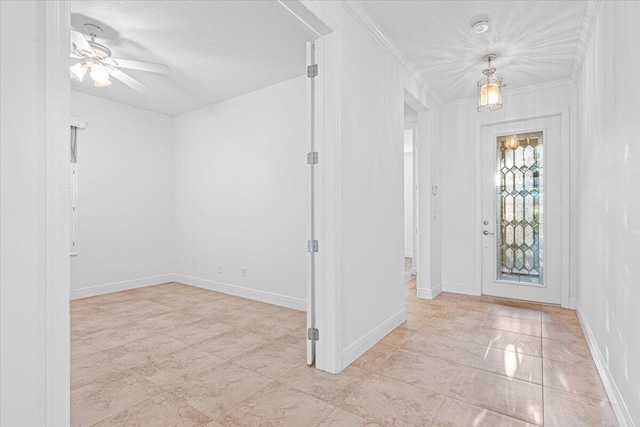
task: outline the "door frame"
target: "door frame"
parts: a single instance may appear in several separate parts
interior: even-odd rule
[[[418,119],[404,122],[404,131],[411,130],[412,132],[412,150],[411,154],[412,170],[412,230],[411,234],[412,238],[412,257],[411,274],[417,276],[418,266],[418,255],[419,251],[418,244],[418,225],[419,215],[418,211],[419,207],[418,178],[418,170],[419,166],[418,161]]]
[[[419,248],[418,241],[419,204],[418,179],[419,160],[418,131],[417,119],[412,125],[412,190],[412,234],[412,259],[411,274],[417,277],[418,271]]]
[[[475,129],[475,201],[474,214],[475,224],[474,229],[475,233],[474,246],[476,255],[474,265],[475,295],[482,295],[482,187],[481,182],[482,166],[481,162],[482,138],[482,129],[487,127],[521,121],[559,116],[561,120],[561,150],[562,154],[561,189],[562,200],[561,215],[561,307],[575,309],[574,300],[570,294],[570,227],[571,211],[570,190],[571,164],[569,107],[561,109],[551,110],[538,113],[507,116],[500,119],[483,122],[476,120]]]
[[[68,66],[70,15],[70,0],[51,0],[46,3],[45,48],[46,133],[45,174],[46,180],[45,197],[46,233],[45,252],[46,268],[42,299],[43,310],[38,321],[43,325],[44,347],[38,357],[42,364],[44,388],[42,398],[45,403],[43,426],[70,425],[70,321],[69,317],[70,297],[69,222],[68,208],[69,162],[70,88]],[[316,271],[316,292],[317,326],[323,332],[316,351],[320,353],[317,368],[330,372],[339,373],[339,348],[338,289],[334,284],[338,274],[338,251],[335,243],[340,233],[335,213],[339,203],[338,192],[333,192],[339,177],[335,171],[340,152],[336,146],[338,132],[337,53],[336,32],[339,28],[313,4],[302,0],[277,0],[281,4],[320,38],[325,40],[323,51],[315,53],[324,61],[325,66],[316,82],[316,146],[322,157],[316,175],[317,196],[316,201],[316,232],[323,249],[317,258]]]

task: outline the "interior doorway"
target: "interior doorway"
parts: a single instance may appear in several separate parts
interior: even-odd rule
[[[205,73],[222,73],[215,79],[200,80],[182,70],[178,85],[169,75],[148,75],[138,68],[130,73],[148,86],[150,95],[134,93],[135,85],[116,78],[108,84],[89,73],[79,75],[71,95],[71,115],[88,125],[74,142],[76,183],[72,188],[72,205],[71,312],[71,364],[72,416],[78,422],[81,411],[88,424],[116,414],[123,406],[104,413],[79,397],[99,387],[102,380],[137,365],[146,385],[164,383],[150,365],[167,362],[182,382],[191,380],[173,368],[190,365],[189,358],[197,354],[199,362],[214,370],[220,360],[236,360],[239,366],[252,370],[248,352],[271,368],[286,357],[292,366],[312,364],[323,369],[323,346],[334,338],[328,332],[318,344],[317,326],[325,320],[316,309],[316,277],[324,268],[314,249],[314,240],[323,241],[324,223],[314,221],[315,213],[324,211],[323,199],[315,191],[322,188],[324,176],[314,173],[324,167],[318,160],[324,144],[315,138],[323,113],[315,95],[325,74],[324,28],[302,22],[302,10],[294,14],[281,3],[260,3],[260,7],[237,3],[240,10],[216,10],[218,3],[187,2],[190,16],[215,15],[219,21],[224,13],[241,14],[243,23],[264,20],[281,23],[270,30],[247,24],[258,37],[200,37],[199,42],[234,40],[233,49],[217,44],[218,51],[233,57],[216,69],[217,58]],[[167,62],[177,75],[181,63],[169,54],[155,58],[151,52],[165,52],[149,46],[159,38],[139,35],[134,46],[124,34],[130,27],[109,33],[109,23],[133,22],[141,15],[134,5],[102,4],[99,15],[88,2],[72,4],[72,25],[98,15],[105,30],[104,45],[113,47],[118,56],[148,62]],[[239,60],[247,58],[273,66],[256,75]],[[170,2],[158,6],[155,11],[178,17],[169,9],[178,5]],[[96,48],[90,34],[81,34],[87,53]],[[208,25],[207,31],[241,31],[236,27]],[[111,397],[117,400],[127,389],[126,379]],[[86,72],[82,50],[72,56]],[[217,86],[223,93],[218,99],[208,98]],[[289,50],[296,60],[278,61]],[[244,81],[252,78],[274,77],[273,81]],[[166,96],[175,102],[150,102],[149,97],[159,101]],[[194,403],[198,396],[185,396],[183,400]],[[239,65],[237,73],[228,73],[233,64]],[[220,84],[226,74],[232,84]],[[153,104],[163,107],[165,111],[153,111]],[[256,47],[256,39],[270,49]],[[171,34],[160,41],[172,43]],[[292,43],[284,46],[280,36]],[[105,62],[105,70],[114,66]]]
[[[556,304],[562,303],[562,145],[561,116],[554,116],[482,127],[482,180],[481,184],[482,216],[482,294]]]
[[[417,120],[417,112],[410,105],[404,104],[404,119],[405,125],[403,139],[404,188],[404,274],[405,282],[415,279],[417,272],[417,253],[418,249],[417,232],[417,208],[418,204],[417,181],[417,140],[416,136]]]

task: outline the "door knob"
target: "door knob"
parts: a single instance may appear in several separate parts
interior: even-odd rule
[[[490,233],[488,230],[484,230],[483,233],[485,236],[490,235],[494,235],[494,233]]]

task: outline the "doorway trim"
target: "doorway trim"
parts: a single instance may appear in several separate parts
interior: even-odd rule
[[[418,228],[419,215],[418,211],[419,205],[418,180],[418,171],[419,167],[418,160],[418,121],[417,118],[414,120],[404,122],[404,131],[411,130],[412,132],[412,149],[411,153],[412,175],[412,185],[411,189],[412,195],[412,222],[411,226],[412,248],[411,252],[412,258],[410,273],[417,276],[419,254],[418,241],[418,236],[417,232]],[[405,251],[405,257],[407,256]]]
[[[539,113],[523,114],[505,117],[498,120],[484,122],[476,121],[475,128],[475,189],[474,193],[475,197],[474,215],[475,223],[474,229],[475,233],[474,242],[475,253],[474,268],[475,283],[474,288],[474,294],[478,296],[482,294],[482,211],[481,159],[482,129],[486,127],[521,121],[557,116],[561,117],[561,150],[562,154],[561,189],[562,200],[561,211],[561,227],[562,231],[561,242],[561,307],[575,309],[575,304],[570,294],[570,238],[571,220],[570,183],[571,172],[570,125],[569,121],[570,107],[561,109],[544,111]]]
[[[46,179],[45,194],[45,279],[42,294],[43,313],[41,319],[45,334],[44,348],[41,354],[44,372],[44,426],[70,425],[70,320],[69,315],[70,295],[69,228],[69,151],[70,113],[69,107],[70,83],[68,73],[68,60],[70,17],[70,0],[52,0],[45,4],[45,73],[45,175]]]
[[[45,279],[41,292],[43,309],[38,321],[43,327],[43,348],[38,357],[42,367],[44,388],[40,397],[44,402],[44,426],[70,425],[70,285],[68,192],[69,166],[70,86],[68,68],[69,33],[70,23],[70,0],[52,0],[46,2],[45,49],[45,70],[46,112],[45,117],[46,139],[45,170],[46,184],[44,205],[46,222],[46,236],[44,252],[46,265]],[[339,192],[332,192],[338,181],[335,161],[340,157],[336,145],[338,130],[337,62],[338,58],[336,36],[337,26],[314,5],[303,0],[284,0],[280,3],[296,10],[295,15],[326,39],[323,55],[326,66],[316,93],[318,135],[316,139],[319,151],[323,146],[326,151],[316,182],[321,189],[317,199],[317,208],[323,211],[319,220],[318,237],[324,241],[316,269],[318,290],[316,294],[317,310],[324,340],[317,349],[321,352],[325,363],[317,368],[330,372],[339,372],[340,355],[339,350],[338,288],[335,280],[338,276],[338,251],[335,242],[340,234],[335,212],[339,205]]]

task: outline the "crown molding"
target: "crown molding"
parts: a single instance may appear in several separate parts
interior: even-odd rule
[[[542,90],[555,89],[572,86],[576,84],[574,80],[570,78],[559,80],[532,85],[521,87],[506,91],[503,95],[503,99],[515,95],[520,95],[534,92],[538,92]],[[469,98],[464,98],[446,102],[443,107],[454,106],[477,102],[477,97],[467,97]]]
[[[339,0],[339,2],[344,8],[372,37],[391,57],[398,61],[407,72],[410,78],[434,104],[440,107],[444,106],[444,101],[431,86],[417,68],[404,54],[398,47],[386,34],[358,0]]]
[[[575,82],[577,82],[580,76],[585,57],[589,46],[591,36],[602,1],[598,0],[599,1],[587,1],[587,9],[583,21],[581,32],[579,36],[571,72],[571,79]]]

